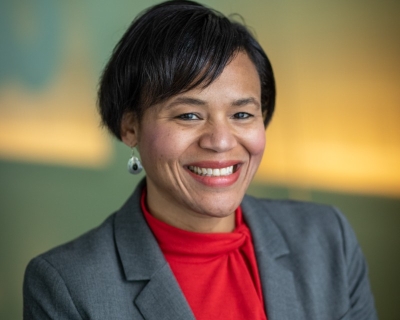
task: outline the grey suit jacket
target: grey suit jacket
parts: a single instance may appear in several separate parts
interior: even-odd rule
[[[121,209],[107,219],[102,225],[71,242],[54,249],[32,260],[27,267],[24,283],[24,319],[55,319],[59,320],[88,319],[126,320],[130,319],[163,320],[195,319],[158,245],[141,212],[140,203],[142,183]],[[268,320],[302,320],[377,319],[367,275],[367,268],[353,231],[341,213],[331,207],[301,202],[261,200],[246,196],[242,203],[244,217],[252,233],[263,291]]]

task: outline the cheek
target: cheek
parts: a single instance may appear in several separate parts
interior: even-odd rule
[[[248,135],[246,139],[247,142],[246,147],[252,157],[259,157],[261,161],[261,159],[264,152],[266,141],[265,132],[264,128],[256,130],[252,130]]]
[[[139,149],[144,165],[146,164],[157,162],[156,165],[161,166],[169,161],[177,160],[181,154],[183,148],[184,150],[185,139],[184,135],[167,127],[159,127],[155,126],[152,128],[148,128],[141,132],[141,138],[139,142]]]

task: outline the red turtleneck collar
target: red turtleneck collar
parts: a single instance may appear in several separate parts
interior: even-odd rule
[[[234,231],[229,233],[199,233],[186,231],[167,224],[157,219],[150,214],[146,204],[146,190],[144,190],[141,199],[141,207],[146,220],[152,231],[181,288],[197,320],[222,319],[226,320],[237,319],[266,320],[261,287],[251,234],[249,229],[243,220],[241,208],[236,208],[235,217],[236,226]]]

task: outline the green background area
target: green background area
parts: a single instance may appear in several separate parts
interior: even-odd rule
[[[20,319],[22,312],[22,282],[24,270],[28,262],[32,257],[69,240],[100,224],[106,217],[121,206],[133,190],[139,178],[128,174],[126,170],[127,150],[120,144],[115,143],[116,155],[113,162],[108,168],[100,170],[76,169],[64,167],[37,165],[22,163],[0,162],[0,257],[0,319]],[[400,222],[400,199],[377,197],[349,194],[332,193],[315,190],[292,189],[280,186],[252,184],[249,193],[260,197],[305,199],[323,203],[333,204],[341,209],[347,216],[354,228],[369,265],[371,282],[380,319],[397,319],[400,314],[400,307],[398,302],[400,298],[400,256],[399,252],[400,244],[399,230]]]

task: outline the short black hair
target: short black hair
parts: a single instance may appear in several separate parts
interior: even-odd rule
[[[175,95],[192,89],[198,86],[206,87],[220,75],[225,67],[238,52],[245,51],[256,67],[261,81],[261,101],[265,127],[269,122],[273,114],[275,103],[275,83],[272,68],[268,58],[260,45],[244,25],[230,20],[220,13],[195,2],[174,0],[161,3],[151,7],[135,18],[115,48],[100,80],[98,94],[98,105],[103,124],[121,141],[121,123],[123,115],[131,111],[140,121],[145,109],[156,103],[161,102]]]

